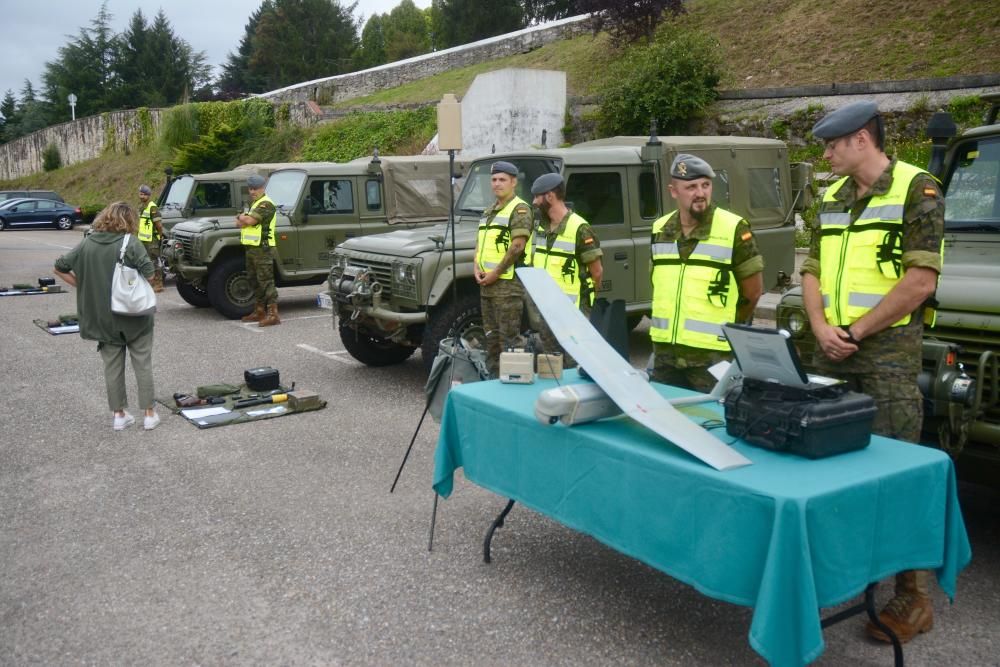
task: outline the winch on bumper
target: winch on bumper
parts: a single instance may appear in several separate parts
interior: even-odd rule
[[[371,270],[362,267],[348,266],[332,268],[329,279],[329,293],[335,313],[343,323],[349,321],[352,326],[365,326],[379,331],[388,337],[395,337],[405,335],[406,324],[423,324],[428,320],[426,311],[412,312],[402,312],[386,308],[383,303],[384,287]]]

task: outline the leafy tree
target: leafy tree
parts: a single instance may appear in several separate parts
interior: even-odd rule
[[[577,7],[579,0],[523,0],[525,22],[531,24],[539,23],[550,20],[560,19],[579,14],[585,12]]]
[[[261,15],[253,41],[253,47],[248,63],[248,72],[263,79],[266,89],[278,88],[294,83],[343,73],[352,70],[353,57],[358,45],[357,26],[352,15],[357,2],[345,7],[340,5],[338,0],[274,0],[274,11]]]
[[[613,41],[619,44],[629,43],[643,37],[648,41],[652,40],[657,27],[666,13],[676,15],[684,12],[683,0],[576,0],[576,6],[580,13],[592,13],[592,27],[595,34],[606,29],[611,36]]]
[[[42,162],[43,170],[47,172],[59,169],[62,165],[62,158],[57,146],[53,143],[49,143],[44,150],[42,156]]]
[[[17,105],[15,114],[17,121],[10,129],[11,138],[23,136],[45,127],[49,124],[46,105],[37,99],[31,80],[25,79],[23,88],[20,93],[20,100]]]
[[[439,43],[444,48],[460,45],[497,35],[521,29],[525,26],[524,13],[520,0],[492,0],[486,3],[479,0],[432,0],[437,14],[434,29],[436,47]]]
[[[0,142],[4,142],[8,141],[12,138],[11,131],[18,124],[17,107],[17,101],[12,90],[8,89],[2,101],[0,101],[0,116],[2,116],[2,121],[0,121]]]
[[[388,62],[386,54],[386,39],[383,25],[386,15],[375,13],[367,20],[361,34],[360,48],[358,60],[359,69],[364,69],[377,66]]]
[[[401,0],[400,4],[393,8],[389,14],[383,17],[382,22],[384,34],[386,61],[391,62],[430,52],[430,37],[424,12],[416,7],[412,0]]]
[[[642,135],[648,131],[650,120],[656,118],[660,129],[666,133],[684,132],[688,119],[696,116],[714,100],[721,73],[721,49],[714,39],[701,33],[668,29],[664,26],[656,34],[654,41],[648,45],[634,45],[609,70],[605,87],[600,93],[599,131],[605,136],[620,134]]]
[[[256,32],[262,16],[275,12],[272,0],[263,0],[260,7],[250,16],[236,53],[229,52],[227,62],[223,66],[223,72],[217,83],[223,97],[233,97],[243,94],[265,92],[265,83],[262,78],[251,73],[249,69],[249,62],[254,50],[254,43]]]

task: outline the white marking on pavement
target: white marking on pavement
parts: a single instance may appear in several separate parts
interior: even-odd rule
[[[347,354],[346,350],[338,351],[324,351],[307,344],[297,344],[297,347],[305,350],[348,365],[356,365],[358,362],[348,359],[341,358],[341,355]]]
[[[33,237],[27,237],[19,236],[15,234],[9,234],[10,237],[15,238],[32,241],[41,245],[46,245],[64,249],[71,249],[75,247],[74,245],[69,246],[60,244],[50,243],[43,241],[39,241]]]

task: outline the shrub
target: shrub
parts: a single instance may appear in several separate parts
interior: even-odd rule
[[[426,107],[421,109],[397,111],[353,113],[342,119],[319,128],[307,142],[302,151],[302,158],[306,160],[343,162],[370,154],[375,146],[384,154],[407,154],[418,153],[435,134],[437,124],[435,107]]]
[[[44,171],[48,172],[58,169],[62,166],[62,158],[57,146],[53,143],[49,143],[44,150],[42,154],[42,164]]]
[[[600,94],[599,132],[605,136],[620,134],[642,135],[648,132],[651,119],[655,118],[661,131],[672,133],[683,132],[689,119],[697,115],[714,101],[721,74],[720,46],[713,38],[702,33],[681,30],[673,23],[664,23],[651,44],[631,46],[622,58],[610,68],[606,84]]]

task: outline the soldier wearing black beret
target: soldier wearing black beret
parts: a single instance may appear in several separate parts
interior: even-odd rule
[[[518,179],[518,166],[506,161],[496,161],[491,168],[491,186],[496,199],[493,206],[484,211],[479,223],[475,256],[474,277],[480,288],[482,315],[487,344],[487,363],[492,376],[497,378],[499,369],[499,357],[504,345],[513,340],[520,334],[524,306],[525,290],[513,269],[525,265],[525,250],[531,238],[533,227],[533,218],[530,206],[516,194]]]
[[[653,304],[650,331],[654,349],[654,364],[652,378],[656,381],[706,392],[710,391],[716,381],[707,368],[732,356],[721,328],[725,323],[750,321],[757,302],[763,291],[763,261],[749,224],[739,216],[716,206],[712,201],[714,170],[706,161],[694,155],[681,153],[671,163],[669,191],[678,208],[654,222],[651,243]]]
[[[153,278],[150,283],[155,292],[163,292],[163,271],[159,261],[161,244],[162,240],[165,236],[160,213],[156,202],[152,200],[152,188],[144,184],[139,186],[138,195],[140,200],[139,219],[137,238],[141,241],[154,265],[155,271]]]
[[[878,409],[873,426],[874,433],[915,443],[920,441],[923,401],[917,382],[922,360],[922,333],[925,319],[932,321],[932,313],[927,304],[934,294],[942,263],[944,201],[937,183],[930,173],[889,156],[884,151],[884,127],[875,102],[863,101],[849,104],[828,114],[813,127],[813,136],[824,141],[824,157],[841,178],[826,190],[820,208],[818,229],[813,230],[810,255],[801,268],[803,300],[817,344],[816,365],[821,373],[848,381],[853,389],[874,396]],[[932,628],[933,616],[929,588],[929,570],[901,572],[896,578],[896,595],[878,616],[904,642]],[[889,637],[869,621],[868,635],[887,642]]]

